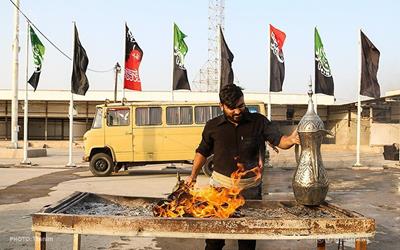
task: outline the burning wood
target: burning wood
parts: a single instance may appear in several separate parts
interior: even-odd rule
[[[232,187],[230,188],[208,186],[200,188],[188,185],[181,179],[178,173],[178,181],[174,188],[172,193],[164,200],[160,200],[153,209],[154,216],[159,217],[187,217],[210,218],[221,218],[238,217],[239,215],[236,211],[245,204],[245,200],[240,193],[242,189],[238,186],[242,177],[251,172],[253,172],[256,176],[255,180],[261,178],[261,168],[258,166],[246,171],[243,165],[238,164],[238,169],[231,176]]]

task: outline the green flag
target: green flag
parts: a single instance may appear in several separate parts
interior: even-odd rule
[[[43,58],[45,53],[45,48],[44,46],[39,39],[32,27],[31,26],[29,27],[30,33],[31,44],[32,46],[33,58],[35,67],[35,71],[32,75],[28,81],[31,86],[36,90],[38,84],[41,71]]]
[[[315,40],[315,93],[322,93],[328,95],[334,95],[334,84],[333,79],[330,68],[324,49],[323,44],[319,35],[317,28],[315,28],[315,32],[314,36]]]
[[[184,65],[184,58],[188,51],[188,48],[184,40],[186,36],[178,27],[174,22],[174,61],[173,66],[174,64],[173,73],[173,90],[183,89],[187,89],[190,90],[190,86],[188,80],[187,73],[186,69]]]

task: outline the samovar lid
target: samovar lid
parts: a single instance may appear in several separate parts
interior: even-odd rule
[[[324,126],[323,122],[319,116],[315,113],[312,97],[313,94],[311,82],[309,85],[308,96],[309,96],[308,107],[306,114],[303,116],[298,125],[298,132],[316,132],[322,130],[324,130]]]

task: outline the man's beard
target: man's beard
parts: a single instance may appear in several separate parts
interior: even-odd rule
[[[242,112],[238,115],[228,116],[224,109],[223,111],[225,116],[228,120],[232,122],[237,123],[241,121],[243,116],[243,112]]]

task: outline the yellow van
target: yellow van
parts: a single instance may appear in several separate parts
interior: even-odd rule
[[[132,166],[150,163],[163,163],[192,162],[195,151],[201,139],[201,133],[206,122],[210,119],[222,114],[218,103],[180,102],[133,102],[129,103],[117,103],[98,105],[91,129],[84,134],[84,160],[90,162],[90,170],[96,176],[107,176],[123,167],[125,169]],[[265,115],[265,105],[261,102],[247,102],[246,106],[250,112],[258,112]],[[210,157],[203,168],[207,175],[212,172],[212,157]]]

